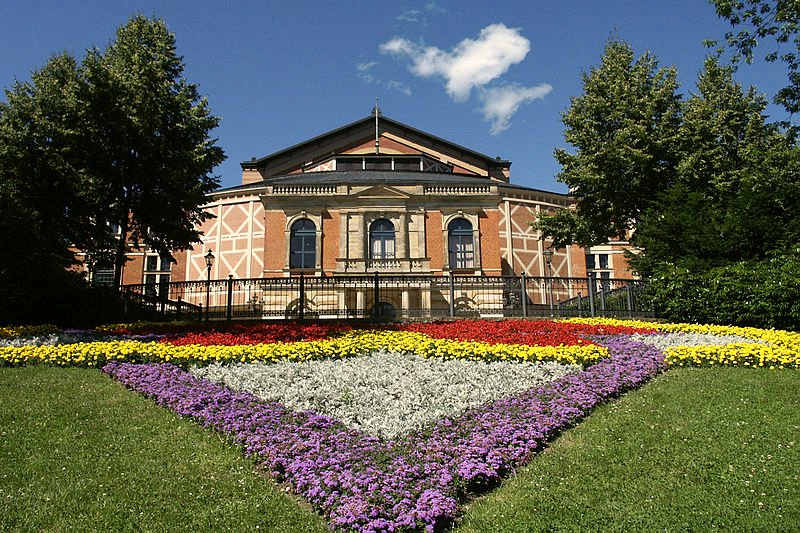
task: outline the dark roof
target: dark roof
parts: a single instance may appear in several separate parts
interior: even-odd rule
[[[504,183],[481,177],[477,177],[470,175],[422,172],[412,171],[359,171],[334,171],[301,173],[268,178],[263,181],[264,185],[281,185],[285,184],[298,185],[327,184],[389,184],[402,185],[427,184],[500,185]]]
[[[515,191],[557,196],[567,198],[568,194],[531,188],[525,186],[496,181],[483,177],[475,177],[470,175],[416,172],[376,171],[329,171],[327,172],[314,172],[286,175],[274,177],[248,184],[219,189],[209,194],[213,195],[262,190],[268,185],[303,185],[326,184],[330,185],[347,184],[369,185],[374,184],[404,185],[427,184],[458,185],[476,186],[481,185],[496,185],[502,190]]]
[[[221,193],[245,192],[252,189],[254,190],[263,189],[264,185],[263,180],[258,180],[260,181],[228,187],[223,188],[219,188],[208,194],[213,195]]]
[[[525,192],[533,192],[564,197],[568,197],[568,194],[532,188],[520,185],[497,181],[484,177],[477,177],[470,175],[404,171],[365,171],[334,171],[301,173],[268,178],[263,181],[263,185],[270,185],[359,184],[363,185],[376,184],[404,185],[427,184],[460,185],[495,185],[502,189],[507,189]]]
[[[428,133],[390,118],[384,115],[380,115],[380,122],[387,122],[399,128],[405,129],[415,134],[428,137],[437,142],[449,145],[455,149],[478,159],[483,159],[488,163],[494,166],[506,167],[511,165],[510,161],[489,156]],[[257,159],[241,162],[242,168],[255,168],[265,161],[285,154],[309,144],[314,144],[325,138],[361,125],[368,122],[373,125],[375,118],[374,114],[367,117],[327,132],[279,151]]]

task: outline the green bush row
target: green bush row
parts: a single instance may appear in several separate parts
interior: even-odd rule
[[[744,261],[703,271],[693,271],[672,265],[663,267],[652,277],[648,292],[653,299],[657,315],[674,322],[709,323],[800,331],[800,249],[787,254],[773,255],[762,261]]]

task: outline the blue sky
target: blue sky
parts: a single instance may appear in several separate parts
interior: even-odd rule
[[[15,79],[28,80],[31,71],[42,67],[51,54],[65,50],[80,58],[89,46],[105,47],[113,38],[115,29],[137,13],[163,18],[176,35],[178,51],[184,58],[185,74],[209,98],[211,110],[224,120],[214,133],[229,158],[215,170],[224,187],[240,183],[240,162],[254,156],[258,158],[369,115],[377,96],[384,115],[486,154],[512,160],[511,181],[519,185],[560,192],[567,189],[554,178],[559,170],[552,149],[565,146],[560,115],[569,105],[570,98],[582,93],[581,73],[599,63],[606,40],[615,36],[632,44],[637,56],[650,49],[663,65],[676,65],[684,94],[692,90],[706,53],[702,39],[722,37],[729,24],[717,18],[711,5],[701,0],[587,0],[491,2],[431,0],[390,2],[330,1],[260,2],[256,1],[13,1],[0,0],[0,87],[9,88]],[[782,66],[759,64],[741,67],[736,79],[771,95],[786,81]],[[787,118],[780,108],[769,108],[775,119]]]

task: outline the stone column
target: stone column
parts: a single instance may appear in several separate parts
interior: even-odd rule
[[[351,215],[349,231],[350,241],[350,251],[349,258],[353,259],[362,260],[366,258],[364,249],[365,239],[364,217],[363,213],[355,213]]]
[[[358,313],[362,313],[367,314],[364,309],[365,305],[365,294],[363,290],[359,289],[356,294],[356,305]]]
[[[399,215],[397,238],[397,244],[396,259],[408,259],[409,255],[408,250],[408,231],[407,214],[404,212]]]

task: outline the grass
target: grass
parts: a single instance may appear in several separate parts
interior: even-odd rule
[[[326,532],[325,521],[258,472],[252,462],[242,457],[240,451],[210,432],[130,392],[97,370],[32,366],[20,368],[0,368],[0,531],[257,531]]]
[[[684,368],[671,370],[647,386],[597,410],[588,420],[561,435],[550,447],[496,491],[471,503],[458,529],[458,533],[493,531],[704,531],[718,529],[734,531],[790,531],[800,527],[800,372],[790,370],[772,371],[735,368]]]
[[[641,389],[597,410],[587,421],[566,432],[532,462],[496,490],[470,504],[456,532],[679,530],[786,531],[800,523],[800,372],[789,370],[772,371],[730,368],[675,368]],[[0,370],[0,530],[228,531],[325,531],[326,526],[318,516],[267,479],[227,441],[127,391],[94,369],[26,367]]]

